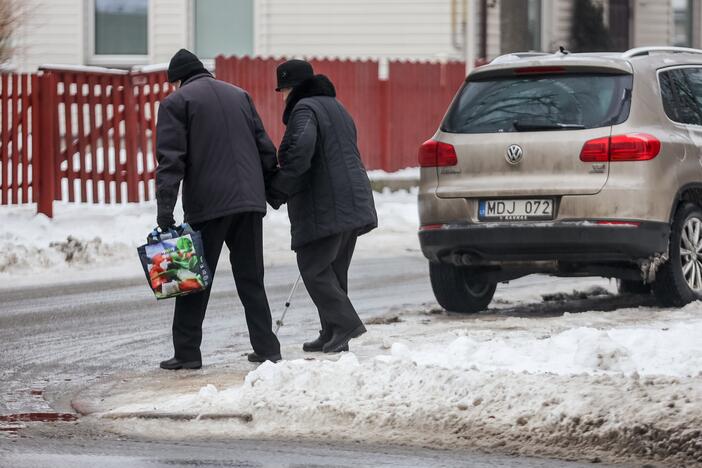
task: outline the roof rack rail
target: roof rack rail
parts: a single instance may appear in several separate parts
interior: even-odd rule
[[[520,59],[527,58],[543,56],[552,55],[551,53],[543,52],[535,52],[517,52],[505,54],[497,57],[490,62],[493,63],[499,63],[512,61]]]
[[[702,54],[702,50],[698,49],[684,47],[662,46],[654,46],[652,47],[644,47],[634,48],[627,51],[622,54],[622,58],[631,58],[641,56],[648,55],[653,52],[666,53],[679,53]]]

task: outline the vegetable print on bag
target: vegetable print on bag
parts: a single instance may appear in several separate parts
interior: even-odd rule
[[[161,238],[138,248],[139,254],[151,288],[157,299],[164,299],[203,291],[209,286],[210,280],[209,270],[202,254],[201,238],[199,233],[190,231],[178,237],[169,239]]]

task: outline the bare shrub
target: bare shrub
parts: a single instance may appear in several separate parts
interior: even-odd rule
[[[18,26],[22,15],[21,1],[13,0],[0,0],[0,64],[7,62],[11,58],[13,50],[12,37]]]

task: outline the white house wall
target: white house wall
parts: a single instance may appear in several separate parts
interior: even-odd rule
[[[458,52],[451,46],[450,0],[354,0],[258,0],[256,4],[255,53],[261,55],[284,56],[302,55],[309,56],[366,57],[405,57],[434,59],[444,56],[455,56]]]
[[[489,4],[487,18],[487,54],[489,59],[499,56],[501,51],[500,30],[500,1],[496,1]]]
[[[543,48],[547,51],[556,51],[561,45],[568,49],[570,41],[572,21],[574,6],[574,0],[554,0],[550,2],[550,8],[547,8],[544,14],[549,15],[548,21],[550,22],[550,32],[549,37],[544,38]]]
[[[665,45],[670,44],[673,34],[673,19],[672,4],[670,0],[635,0],[634,5],[633,44],[636,47]]]
[[[159,63],[168,62],[174,53],[181,48],[189,47],[192,25],[189,6],[190,0],[151,0],[151,31],[150,35],[151,43],[150,51],[152,63]]]
[[[427,59],[458,58],[462,55],[451,43],[451,0],[255,0],[254,54],[268,56],[329,56],[357,58],[376,57]],[[16,38],[17,49],[13,62],[21,71],[31,71],[43,64],[89,64],[89,30],[90,0],[17,0],[25,7],[26,13]],[[150,0],[149,31],[149,62],[154,63],[166,62],[179,47],[193,47],[192,5],[195,0]],[[670,0],[632,0],[634,19],[632,23],[632,46],[659,45],[669,44],[672,37],[672,8]],[[551,51],[562,45],[569,46],[574,0],[543,0],[542,49]],[[487,50],[489,59],[500,54],[500,14],[501,0],[489,0]],[[695,45],[702,46],[702,7],[696,1],[694,37]]]
[[[24,0],[20,2],[23,13],[21,25],[16,36],[16,48],[13,58],[13,62],[20,71],[31,71],[43,64],[49,63],[70,64],[82,64],[84,56],[84,12],[82,0]]]

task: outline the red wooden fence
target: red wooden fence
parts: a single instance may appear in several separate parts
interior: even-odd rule
[[[465,66],[463,62],[436,63],[390,62],[388,80],[380,80],[377,61],[359,62],[332,60],[311,60],[315,72],[327,75],[335,85],[338,97],[354,118],[359,134],[359,148],[367,168],[394,171],[402,168],[416,166],[416,152],[421,143],[433,135],[448,105],[465,78]],[[217,78],[227,81],[245,89],[250,93],[269,133],[274,142],[280,142],[284,129],[281,119],[284,105],[280,94],[274,92],[276,85],[275,69],[282,60],[227,57],[220,56],[216,60]]]
[[[453,97],[465,79],[465,64],[461,62],[452,62],[441,64],[433,64],[409,62],[393,62],[389,63],[388,100],[389,113],[387,119],[391,127],[389,133],[389,148],[390,154],[386,170],[392,171],[417,165],[417,152],[420,145],[435,133]]]
[[[134,202],[153,198],[153,182],[156,163],[154,156],[156,133],[156,117],[158,104],[171,90],[164,72],[146,74],[107,70],[80,71],[65,69],[44,69],[45,75],[56,81],[53,109],[57,112],[54,119],[54,163],[55,184],[54,199],[61,200],[65,197],[70,202]]]
[[[37,202],[39,211],[51,216],[53,200],[61,200],[100,203],[148,200],[153,198],[153,183],[155,166],[156,118],[158,103],[172,90],[164,72],[142,73],[100,69],[68,69],[50,68],[33,75],[0,74],[0,203],[4,205]]]
[[[153,199],[156,137],[156,118],[158,105],[172,90],[163,71],[146,73],[90,68],[45,68],[40,73],[31,75],[9,74],[0,75],[0,204],[37,202],[39,211],[51,216],[53,201],[108,203],[134,202]],[[427,63],[389,62],[389,79],[379,79],[379,62],[367,61],[312,60],[316,72],[329,76],[336,86],[338,96],[354,118],[359,134],[359,147],[368,169],[395,170],[416,165],[417,146],[433,135],[452,97],[464,79],[464,63],[454,62],[442,64]],[[217,77],[246,89],[251,95],[273,141],[279,143],[285,130],[281,121],[284,104],[281,95],[275,92],[275,69],[281,60],[218,57],[216,61]]]
[[[36,201],[36,194],[33,177],[35,171],[32,147],[36,147],[31,130],[33,122],[37,117],[38,97],[36,90],[39,84],[36,75],[20,74],[0,74],[0,201],[1,205],[26,203]]]

